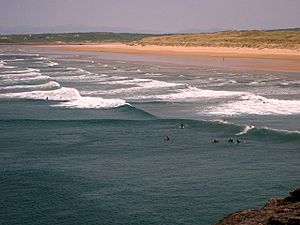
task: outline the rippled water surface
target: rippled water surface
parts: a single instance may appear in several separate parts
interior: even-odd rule
[[[284,72],[245,71],[166,63],[145,58],[139,61],[130,59],[125,55],[110,57],[104,54],[72,54],[42,51],[0,46],[0,166],[1,170],[0,201],[0,221],[5,224],[212,224],[231,212],[248,208],[260,207],[269,197],[284,197],[293,188],[299,185],[300,113],[300,81],[295,74]],[[234,143],[227,143],[230,138]]]

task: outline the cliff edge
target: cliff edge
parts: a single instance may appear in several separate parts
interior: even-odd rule
[[[290,196],[285,198],[273,198],[268,201],[267,204],[260,209],[255,209],[240,211],[229,215],[220,220],[216,225],[300,225],[300,188],[298,188],[291,192],[290,191]]]

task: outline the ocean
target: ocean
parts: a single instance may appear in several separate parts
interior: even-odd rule
[[[17,46],[0,46],[0,224],[7,225],[77,224],[180,225],[206,225],[215,223],[226,215],[239,210],[261,207],[270,197],[284,197],[300,183],[300,86],[299,73],[295,72],[253,70],[237,68],[195,65],[192,58],[180,58],[103,53],[66,52]]]

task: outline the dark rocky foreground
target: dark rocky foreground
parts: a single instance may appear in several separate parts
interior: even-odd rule
[[[219,221],[216,225],[300,225],[300,188],[296,188],[293,192],[290,192],[290,196],[285,198],[273,198],[268,201],[267,204],[260,209],[256,209],[240,211],[229,215]]]

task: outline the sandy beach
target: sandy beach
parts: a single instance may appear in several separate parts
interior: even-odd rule
[[[46,45],[38,45],[33,47],[70,51],[101,52],[108,53],[131,54],[166,56],[175,56],[190,57],[195,56],[218,58],[212,62],[217,66],[221,66],[226,61],[231,61],[231,63],[225,65],[228,66],[260,69],[265,70],[272,70],[300,72],[300,49],[265,49],[243,48],[208,47],[191,47],[169,46],[146,46],[134,45],[134,46],[118,43],[114,43],[110,44],[68,44]]]

